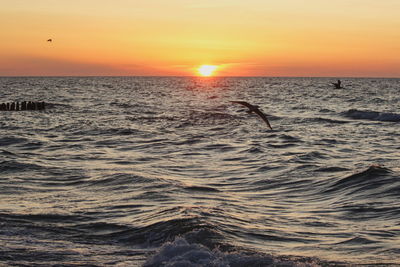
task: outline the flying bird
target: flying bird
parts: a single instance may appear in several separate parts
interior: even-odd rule
[[[52,39],[48,39],[47,42],[52,42]]]
[[[262,120],[266,123],[268,127],[272,130],[272,128],[266,116],[258,107],[251,104],[247,102],[243,101],[231,101],[229,102],[240,104],[249,108],[249,113],[255,112],[258,116],[260,116]]]

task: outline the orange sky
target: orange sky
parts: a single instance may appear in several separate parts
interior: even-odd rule
[[[394,0],[270,0],[204,0],[200,1],[188,0],[113,0],[2,0],[0,12],[0,76],[31,75],[170,75],[178,76],[196,75],[196,68],[203,64],[219,65],[217,75],[226,76],[319,76],[400,77],[400,0]],[[53,42],[46,42],[51,37]]]

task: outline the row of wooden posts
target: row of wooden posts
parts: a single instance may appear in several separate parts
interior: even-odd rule
[[[28,101],[30,102],[24,101],[22,102],[18,102],[4,103],[0,104],[0,111],[11,111],[30,110],[44,110],[46,105],[45,102],[36,102]]]

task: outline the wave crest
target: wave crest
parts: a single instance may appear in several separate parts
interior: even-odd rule
[[[331,193],[336,192],[347,191],[350,195],[357,194],[361,194],[366,196],[379,195],[385,195],[389,193],[397,183],[397,178],[395,173],[391,170],[382,166],[378,165],[371,165],[368,169],[345,177],[338,180],[329,186],[325,193]]]
[[[198,267],[207,266],[221,267],[236,266],[297,266],[301,266],[305,267],[310,266],[321,266],[319,263],[312,259],[301,259],[301,261],[294,259],[281,259],[272,255],[249,252],[234,251],[232,252],[223,252],[218,249],[211,250],[203,245],[195,243],[190,243],[183,238],[179,237],[172,242],[169,242],[163,245],[157,253],[144,264],[145,267],[166,266],[194,266]]]
[[[365,110],[365,111],[355,109],[351,109],[346,112],[343,113],[344,116],[353,119],[369,120],[374,121],[399,122],[400,122],[400,114],[394,113],[389,113]]]

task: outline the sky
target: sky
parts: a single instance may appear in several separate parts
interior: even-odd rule
[[[119,76],[189,76],[196,75],[196,69],[203,64],[219,66],[214,74],[221,76],[278,76],[335,77],[400,77],[400,0],[200,0],[0,0],[0,76],[100,76],[104,75]]]

